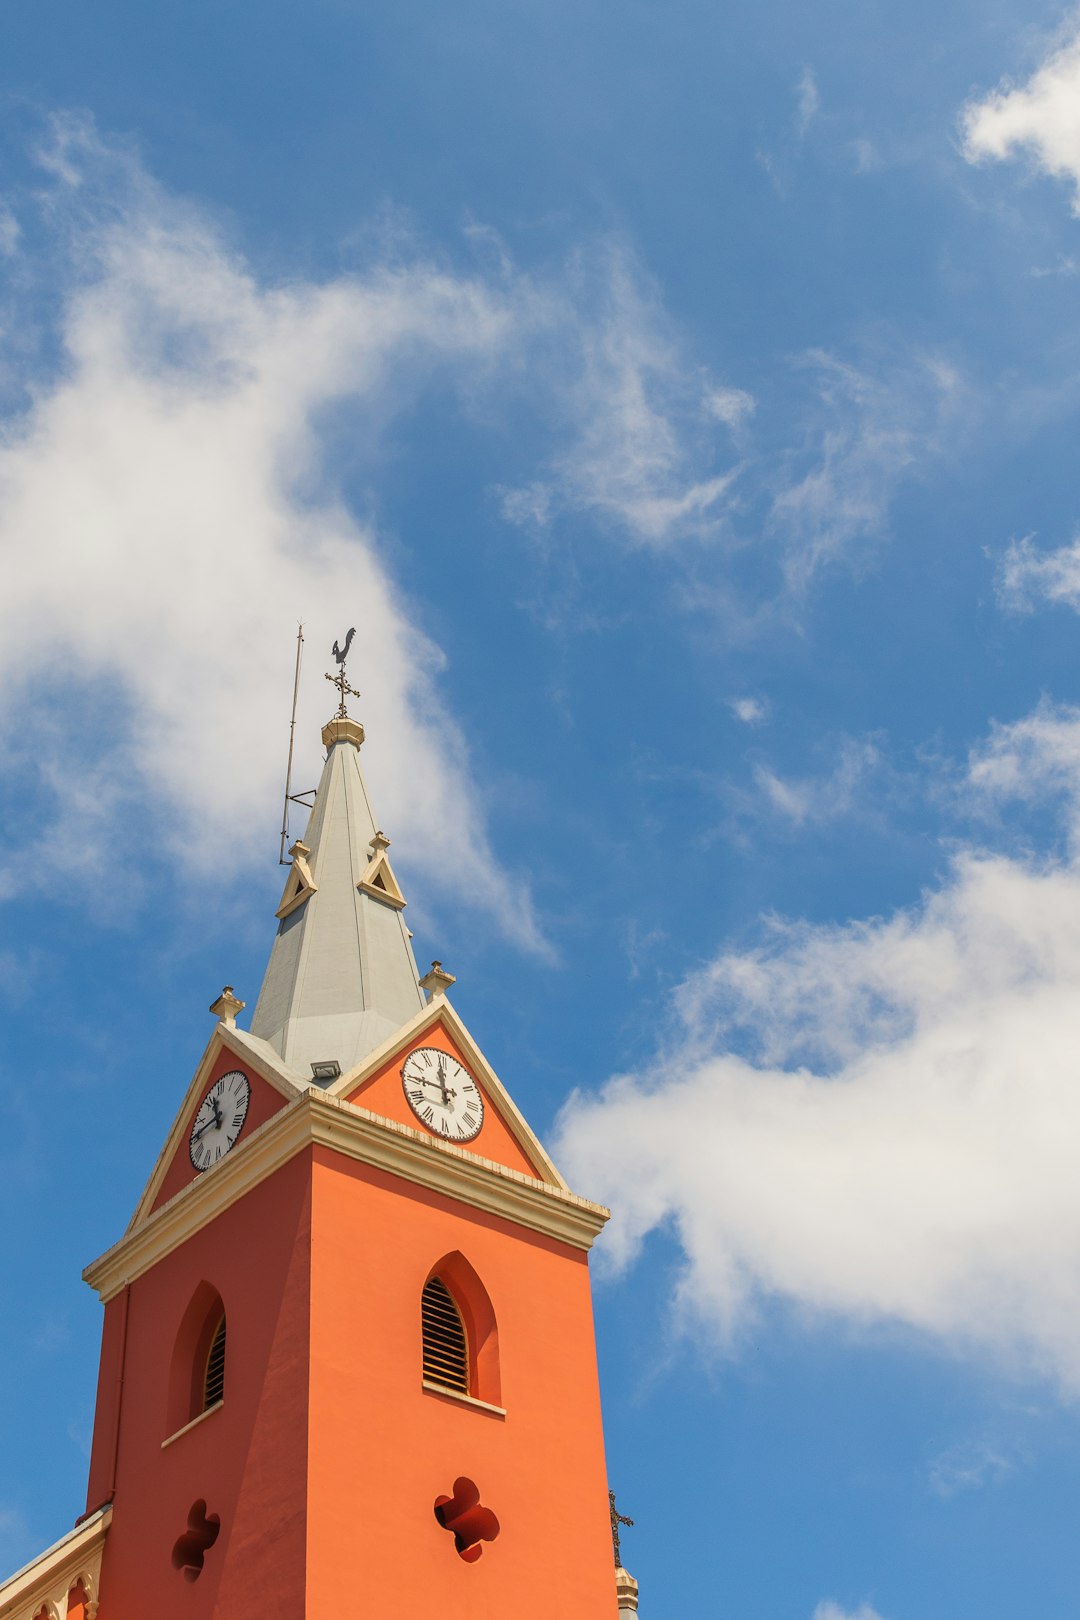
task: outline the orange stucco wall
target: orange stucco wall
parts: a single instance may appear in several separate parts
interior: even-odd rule
[[[302,1151],[135,1281],[108,1306],[88,1509],[112,1495],[115,1510],[104,1553],[100,1620],[294,1620],[354,1613],[397,1620],[616,1620],[600,1407],[586,1255],[321,1147]],[[433,1266],[451,1252],[462,1255],[483,1285],[497,1320],[503,1416],[421,1388],[420,1295]],[[219,1293],[228,1316],[225,1404],[165,1445],[170,1366],[180,1324],[197,1289],[207,1284]],[[473,1479],[502,1529],[475,1564],[462,1561],[432,1508],[462,1474]],[[222,1524],[198,1581],[189,1582],[172,1566],[171,1551],[199,1498]]]
[[[181,1142],[170,1163],[152,1205],[155,1210],[196,1179],[198,1175],[191,1162],[189,1150],[189,1138],[199,1106],[210,1088],[223,1074],[236,1070],[242,1071],[250,1081],[251,1089],[248,1113],[238,1139],[241,1143],[257,1128],[286,1105],[286,1098],[257,1074],[248,1062],[239,1059],[231,1052],[223,1050],[216,1059],[208,1075],[205,1086],[185,1121]]]
[[[476,1138],[465,1144],[469,1150],[495,1162],[539,1179],[536,1166],[530,1161],[498,1113],[479,1075],[475,1074],[464,1055],[441,1024],[436,1022],[414,1041],[400,1050],[360,1087],[348,1094],[348,1100],[398,1122],[423,1129],[405,1098],[401,1080],[401,1067],[409,1052],[418,1047],[435,1047],[457,1058],[473,1075],[484,1099],[485,1109],[484,1122]]]
[[[301,1154],[136,1280],[130,1286],[116,1465],[114,1516],[105,1547],[99,1620],[193,1620],[213,1616],[299,1620],[304,1610],[309,1362],[310,1154]],[[224,1405],[166,1446],[169,1373],[174,1343],[186,1306],[201,1282],[210,1282],[225,1303],[229,1331]],[[122,1296],[110,1304],[87,1507],[96,1507],[111,1478],[115,1428],[109,1417],[120,1374]],[[189,1584],[171,1565],[172,1546],[186,1528],[188,1511],[199,1497],[221,1520],[221,1533],[198,1580]]]
[[[615,1620],[616,1612],[598,1383],[587,1265],[585,1254],[319,1148],[315,1155],[312,1212],[309,1567],[307,1615],[339,1613],[343,1595],[356,1590],[361,1613],[398,1620]],[[498,1324],[504,1418],[422,1390],[419,1296],[428,1272],[442,1256],[457,1249],[471,1263],[490,1297]],[[462,1561],[432,1512],[436,1496],[450,1493],[459,1474],[472,1478],[501,1523],[500,1535],[473,1565]]]

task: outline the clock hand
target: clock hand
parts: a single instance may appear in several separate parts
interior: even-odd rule
[[[192,1140],[197,1142],[203,1134],[212,1127],[220,1129],[223,1123],[223,1116],[216,1099],[211,1099],[214,1112],[214,1118],[205,1122],[202,1126],[193,1133]]]

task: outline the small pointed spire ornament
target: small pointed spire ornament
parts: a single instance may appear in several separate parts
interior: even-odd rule
[[[226,985],[223,989],[220,996],[210,1005],[209,1011],[217,1016],[218,1020],[227,1027],[235,1027],[235,1021],[237,1014],[245,1008],[246,1003],[236,997],[232,986]]]
[[[449,987],[456,983],[456,977],[443,969],[441,961],[433,960],[430,971],[419,981],[421,989],[427,992],[429,1001],[445,994]]]

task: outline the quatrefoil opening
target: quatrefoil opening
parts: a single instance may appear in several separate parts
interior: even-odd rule
[[[460,1477],[454,1481],[453,1496],[439,1495],[434,1504],[434,1513],[438,1523],[453,1534],[456,1551],[463,1560],[471,1563],[479,1559],[483,1551],[482,1542],[494,1542],[500,1531],[499,1520],[490,1509],[482,1505],[478,1488],[473,1481],[465,1477]]]
[[[220,1532],[220,1518],[215,1514],[207,1514],[205,1500],[199,1499],[192,1506],[188,1515],[187,1530],[177,1539],[172,1551],[172,1566],[182,1572],[186,1580],[195,1581],[202,1572],[206,1552],[215,1542]]]

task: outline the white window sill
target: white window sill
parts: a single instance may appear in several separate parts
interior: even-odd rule
[[[424,1392],[442,1397],[449,1401],[486,1412],[501,1417],[506,1417],[506,1409],[448,1388],[424,1378],[421,1383]]]
[[[161,1442],[161,1449],[166,1448],[212,1415],[220,1411],[224,1403],[222,1399],[203,1411],[170,1436]]]

